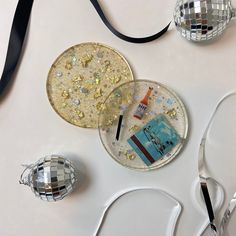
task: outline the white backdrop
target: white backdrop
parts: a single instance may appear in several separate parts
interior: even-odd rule
[[[28,38],[21,64],[10,92],[6,98],[0,105],[0,178],[1,182],[0,195],[0,234],[6,236],[54,235],[61,236],[89,236],[93,233],[105,203],[113,194],[125,188],[143,186],[153,186],[165,190],[181,202],[183,209],[176,232],[177,236],[188,236],[197,235],[199,230],[207,219],[205,211],[197,208],[191,198],[193,182],[197,177],[197,171],[198,145],[205,126],[218,100],[226,93],[236,89],[236,65],[235,61],[236,49],[236,23],[232,22],[223,37],[209,45],[201,45],[189,43],[180,36],[175,29],[173,22],[169,32],[159,40],[146,44],[138,45],[125,42],[117,38],[104,26],[90,2],[86,0],[36,0],[33,8]],[[86,41],[100,42],[112,46],[123,54],[130,63],[134,72],[136,79],[149,79],[160,82],[172,88],[181,96],[187,107],[190,117],[191,124],[189,140],[184,150],[178,158],[167,166],[158,170],[147,173],[141,173],[124,168],[113,161],[102,147],[97,130],[81,129],[66,123],[52,109],[47,98],[45,85],[48,71],[55,58],[68,47]],[[52,153],[65,155],[66,157],[79,160],[85,166],[88,177],[84,187],[78,192],[58,203],[45,203],[35,198],[28,188],[18,184],[19,177],[22,171],[21,163],[32,163],[41,157]],[[118,29],[133,36],[141,36],[155,33],[169,22],[172,17],[175,0],[158,1],[154,0],[128,0],[111,1],[105,0],[100,2],[105,9]],[[17,0],[0,0],[0,69],[3,67],[11,23]],[[158,235],[158,228],[156,232],[150,231],[146,235]],[[110,236],[116,236],[111,226]],[[129,227],[128,220],[126,225],[121,227]],[[236,226],[231,225],[232,231],[234,226],[236,232]]]

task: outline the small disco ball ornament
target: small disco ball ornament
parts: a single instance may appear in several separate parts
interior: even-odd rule
[[[34,164],[27,166],[21,176],[20,183],[29,186],[36,196],[45,201],[49,201],[49,202],[61,200],[73,191],[76,185],[77,181],[78,172],[76,168],[71,161],[59,156],[55,155],[52,155],[42,158]]]
[[[174,19],[177,29],[181,34],[184,37],[189,40],[196,42],[200,42],[210,40],[215,38],[223,33],[226,28],[232,17],[235,17],[235,9],[233,9],[230,0],[177,0],[177,2],[174,13]]]

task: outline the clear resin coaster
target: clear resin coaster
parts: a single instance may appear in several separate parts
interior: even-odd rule
[[[53,108],[63,119],[72,124],[80,127],[89,128],[97,128],[98,113],[100,112],[102,103],[104,100],[113,89],[123,83],[134,79],[130,66],[123,56],[113,49],[107,46],[97,43],[83,43],[70,48],[61,54],[52,65],[48,75],[47,86],[47,91],[49,100]]]
[[[138,80],[125,83],[112,91],[104,103],[99,118],[99,129],[100,137],[105,148],[112,158],[122,165],[129,168],[139,170],[149,170],[161,167],[171,161],[181,150],[186,140],[188,129],[188,117],[184,105],[176,94],[168,88],[161,84],[152,81],[142,80]]]
[[[158,235],[163,236],[174,236],[177,221],[181,212],[181,206],[178,201],[168,194],[161,190],[153,188],[138,188],[136,189],[130,189],[114,195],[105,207],[97,228],[93,236],[97,236],[101,235],[106,236],[114,236],[127,235],[144,236],[142,235],[154,236]]]

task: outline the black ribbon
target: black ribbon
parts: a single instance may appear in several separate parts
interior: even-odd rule
[[[146,43],[157,39],[163,35],[167,32],[171,22],[162,30],[159,32],[153,35],[145,37],[139,38],[130,37],[125,35],[121,33],[112,26],[112,25],[105,15],[102,9],[97,0],[90,0],[103,22],[108,28],[112,33],[121,39],[132,43]]]
[[[0,81],[0,97],[5,89],[12,78],[17,66],[21,54],[22,48],[26,33],[29,20],[34,0],[19,0],[16,9],[13,21],[11,30],[10,35],[7,52],[5,63],[2,75]]]
[[[34,0],[19,0],[17,6],[14,17],[10,34],[10,36],[5,63],[2,75],[0,81],[0,98],[9,83],[12,78],[15,71],[20,58],[21,53],[26,33]],[[111,32],[121,39],[129,42],[136,43],[146,43],[157,39],[167,32],[171,22],[161,31],[153,35],[145,37],[139,38],[130,37],[123,34],[116,30],[109,21],[106,17],[104,13],[97,0],[90,0],[93,5],[104,23],[108,27]]]

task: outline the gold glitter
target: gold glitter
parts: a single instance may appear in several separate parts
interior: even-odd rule
[[[174,107],[173,109],[171,109],[165,112],[171,119],[175,119],[177,115],[177,113]]]
[[[135,125],[130,128],[129,129],[130,132],[136,132],[139,128],[139,126]]]
[[[68,91],[66,90],[65,89],[62,93],[62,97],[66,99],[69,99],[70,95]]]
[[[95,81],[96,84],[99,85],[101,80],[98,78],[96,78]]]
[[[109,64],[111,64],[109,60],[105,60],[105,66],[107,67],[111,65]]]
[[[127,151],[123,154],[125,154],[126,158],[130,160],[134,160],[136,158],[136,154],[132,152],[128,151]]]
[[[77,109],[76,108],[76,113],[80,119],[84,118],[85,116],[83,112],[81,110]]]
[[[112,83],[115,84],[119,83],[121,81],[122,77],[120,76],[114,76],[109,78]]]
[[[96,109],[99,111],[101,111],[105,109],[105,107],[104,103],[100,102],[96,104]]]
[[[65,67],[67,70],[71,70],[72,68],[73,67],[71,62],[67,62],[65,66]]]
[[[108,126],[113,124],[113,120],[108,120],[106,124]]]
[[[62,103],[62,107],[64,108],[67,107],[68,104],[66,103]]]
[[[83,127],[98,128],[98,115],[104,108],[103,102],[113,89],[123,83],[133,80],[132,72],[128,64],[124,58],[112,48],[96,43],[84,43],[72,47],[67,50],[55,61],[48,74],[47,89],[49,100],[54,109],[63,119],[77,126]],[[77,113],[74,109],[78,108],[82,113],[80,115],[84,116],[79,119]],[[123,73],[124,70],[130,74],[126,77]],[[109,78],[114,77],[114,84]],[[60,77],[57,77],[57,72],[60,72]],[[80,101],[79,107],[76,101]],[[62,104],[66,103],[69,105],[63,106]],[[76,116],[72,118],[72,114],[76,114]],[[114,119],[111,117],[106,120]],[[122,79],[118,79],[120,75]]]
[[[82,66],[83,67],[87,67],[90,62],[92,61],[93,57],[93,55],[91,54],[86,54],[84,55],[80,58],[80,62]]]
[[[98,73],[94,73],[93,77],[94,75],[94,78],[95,84],[99,85],[101,81],[101,79]]]
[[[72,79],[73,82],[78,82],[83,80],[84,78],[84,77],[80,75],[78,76],[79,75],[74,75]]]
[[[95,92],[94,97],[96,99],[102,96],[103,92],[101,88],[97,88]]]

